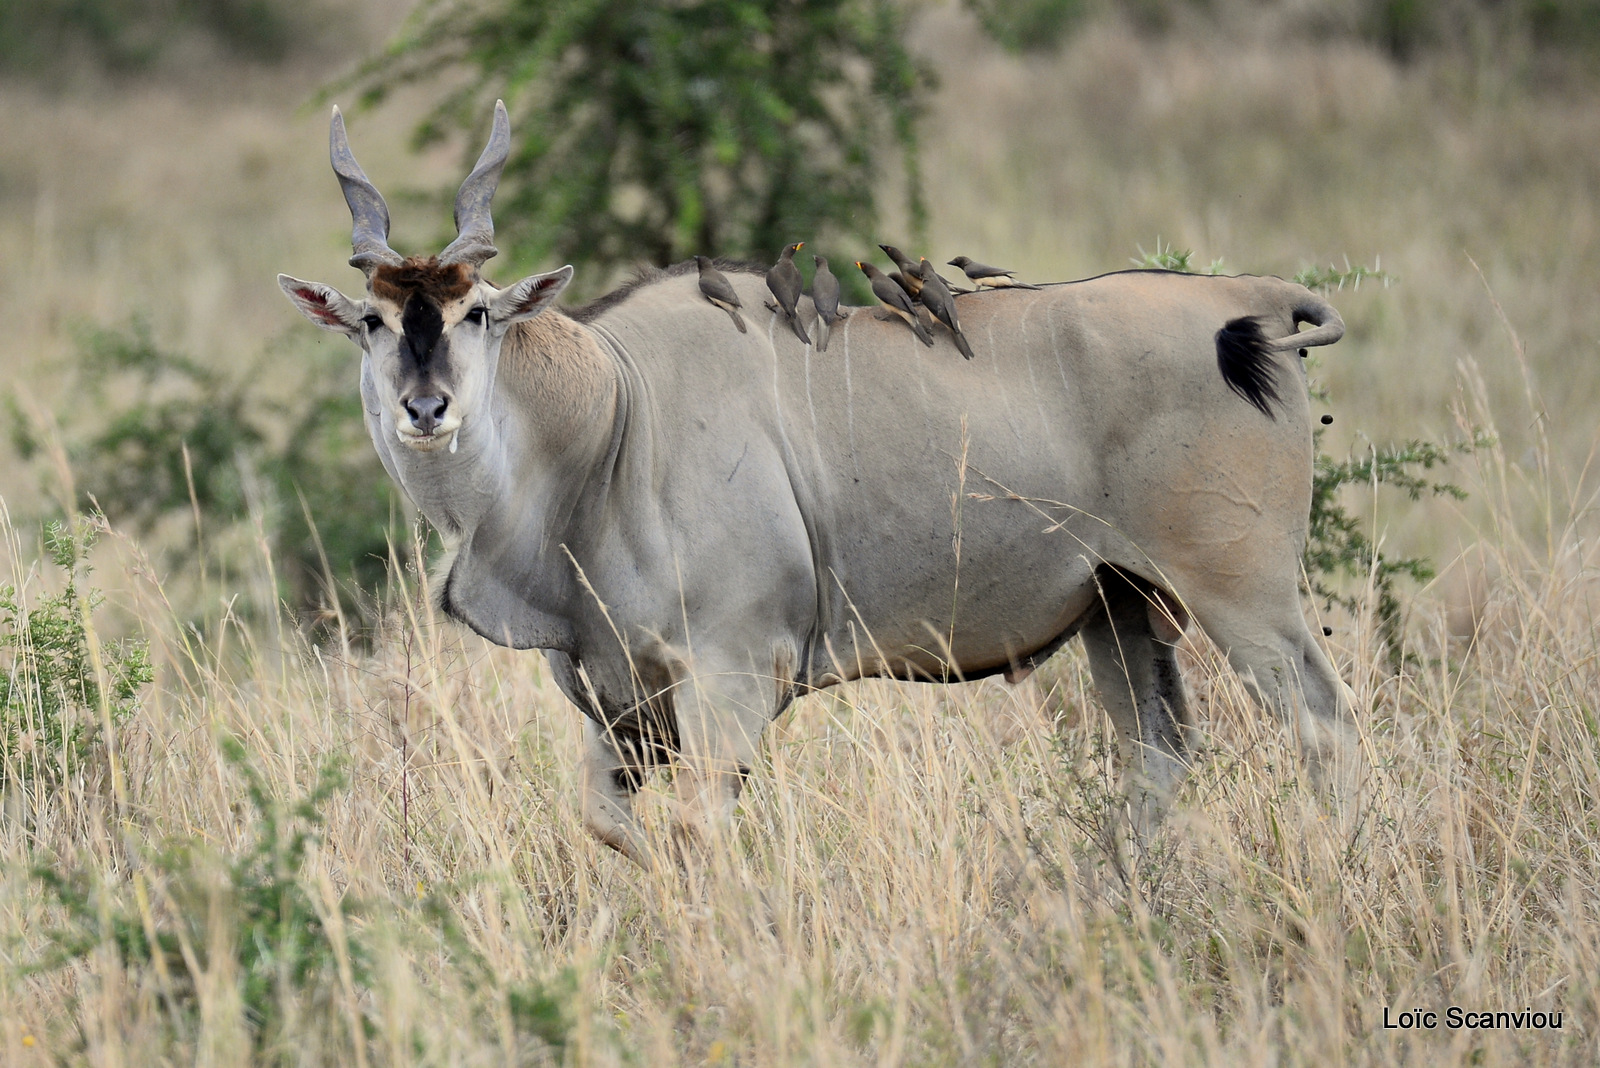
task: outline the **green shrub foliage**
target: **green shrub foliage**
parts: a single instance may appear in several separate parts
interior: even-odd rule
[[[906,10],[893,0],[709,0],[694,4],[664,4],[649,0],[434,0],[423,5],[397,40],[356,79],[370,101],[402,83],[456,71],[466,76],[417,129],[422,142],[462,128],[485,127],[494,98],[504,97],[518,135],[496,201],[496,239],[503,253],[527,263],[572,262],[603,268],[643,261],[662,265],[705,252],[770,262],[784,245],[833,233],[864,250],[883,238],[873,229],[890,184],[886,164],[899,157],[913,231],[922,232],[924,211],[914,123],[931,76],[903,44]]]
[[[162,976],[163,997],[175,1023],[197,1019],[196,980],[217,967],[216,954],[231,954],[244,1016],[256,1051],[270,1050],[287,1013],[305,1009],[337,986],[339,961],[328,930],[331,913],[311,897],[301,877],[308,853],[321,839],[322,807],[344,783],[333,766],[324,766],[310,794],[292,806],[276,801],[237,740],[223,739],[222,754],[243,779],[250,840],[236,856],[220,858],[198,841],[180,838],[148,853],[137,873],[150,906],[141,907],[135,887],[98,882],[88,871],[39,865],[33,874],[62,910],[63,920],[46,932],[51,950],[33,969],[45,972],[109,948],[122,969]],[[371,957],[359,936],[344,939],[352,980],[366,986]],[[342,897],[333,907],[341,929],[360,913],[351,900]]]
[[[58,77],[64,57],[80,56],[113,73],[135,71],[153,64],[177,37],[198,33],[211,39],[231,55],[266,62],[278,62],[316,33],[315,5],[296,5],[280,0],[32,0],[13,2],[0,3],[0,70],[45,78]]]
[[[1065,36],[1093,11],[1093,0],[966,0],[966,5],[979,20],[985,31],[1002,47],[1013,52],[1040,52],[1057,46]]]
[[[1350,0],[1344,3],[1307,6],[1294,22],[1304,33],[1322,38],[1335,35],[1371,43],[1407,61],[1432,51],[1486,52],[1517,45],[1543,50],[1584,51],[1600,45],[1600,1],[1587,0]],[[1252,5],[1218,5],[1209,0],[964,0],[986,31],[1002,46],[1014,52],[1037,52],[1057,47],[1074,30],[1095,15],[1115,14],[1148,33],[1173,28],[1182,14],[1194,19],[1238,17],[1238,10],[1251,11]]]
[[[78,484],[80,506],[146,532],[166,522],[176,544],[169,562],[174,566],[216,565],[214,546],[230,529],[258,518],[271,542],[285,601],[302,612],[313,613],[341,598],[348,609],[357,590],[380,589],[386,578],[390,542],[402,543],[399,499],[368,442],[358,393],[340,349],[340,368],[321,366],[326,349],[269,351],[242,374],[226,375],[155,344],[145,323],[135,321],[127,330],[91,329],[82,336],[73,392],[83,402],[63,417],[68,452]],[[43,444],[15,403],[11,423],[21,455],[31,457]],[[286,378],[299,384],[289,397],[274,396],[267,387]]]
[[[56,564],[69,575],[65,588],[28,606],[16,586],[0,585],[0,789],[21,784],[53,785],[91,764],[102,753],[107,719],[113,728],[136,711],[141,690],[153,677],[146,644],[128,639],[92,647],[86,621],[103,599],[98,593],[79,584],[89,571],[82,561],[95,539],[93,523],[81,519],[75,527],[52,522],[46,529],[46,544]]]
[[[1339,580],[1370,581],[1378,633],[1396,672],[1404,666],[1403,609],[1396,590],[1396,579],[1403,576],[1424,584],[1436,575],[1430,560],[1422,557],[1395,558],[1385,554],[1367,534],[1365,522],[1345,509],[1338,499],[1340,487],[1387,485],[1405,492],[1412,501],[1427,495],[1465,499],[1467,493],[1454,483],[1431,481],[1419,474],[1447,463],[1452,455],[1469,453],[1493,445],[1492,437],[1477,431],[1470,441],[1447,443],[1411,440],[1403,444],[1371,448],[1366,454],[1339,461],[1318,450],[1315,460],[1311,514],[1304,563],[1310,589],[1327,609],[1337,605],[1355,613],[1362,605],[1362,597],[1341,591]],[[1314,436],[1320,444],[1321,430]]]
[[[330,1063],[354,1063],[353,1044],[375,1042],[375,1029],[363,1018],[356,1030],[343,1025],[350,1005],[371,1003],[381,936],[392,935],[375,921],[396,908],[377,909],[348,891],[329,901],[319,887],[313,861],[326,833],[325,807],[343,791],[344,779],[333,763],[323,765],[308,793],[293,803],[278,799],[240,741],[226,736],[220,740],[221,756],[242,783],[243,797],[235,808],[248,835],[237,851],[227,855],[195,837],[182,836],[145,850],[126,878],[74,866],[38,864],[32,874],[59,910],[60,919],[42,933],[47,949],[29,970],[38,974],[111,956],[116,973],[134,983],[155,980],[178,1046],[201,1030],[200,980],[218,974],[233,977],[253,1064],[301,1064],[303,1052],[289,1044],[292,1034],[308,1030],[307,1019],[320,1017],[329,1048],[320,1052]],[[560,1054],[567,1044],[577,986],[569,973],[550,984],[507,980],[473,945],[450,903],[432,894],[419,904],[416,926],[435,956],[474,989],[490,988],[503,998],[515,1042],[533,1064],[540,1053]],[[473,1020],[485,1033],[497,1032],[498,1019]]]

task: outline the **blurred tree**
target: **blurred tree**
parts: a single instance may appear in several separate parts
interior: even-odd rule
[[[511,109],[518,138],[496,202],[497,239],[503,252],[522,262],[571,261],[606,268],[643,259],[661,265],[703,252],[769,261],[787,243],[828,233],[857,239],[860,250],[885,237],[874,230],[884,198],[885,163],[899,156],[911,230],[920,235],[925,227],[915,124],[932,77],[902,43],[906,14],[898,0],[719,0],[669,4],[644,0],[428,0],[384,53],[370,61],[354,80],[370,103],[401,84],[466,69],[470,76],[420,123],[416,136],[424,143],[465,126],[482,128],[498,95]]]
[[[60,74],[64,58],[80,57],[110,70],[125,71],[146,67],[177,37],[198,32],[208,36],[234,55],[267,62],[278,61],[314,34],[314,7],[281,0],[13,0],[0,1],[0,71],[48,77]]]
[[[1591,51],[1600,41],[1600,0],[1343,0],[1339,2],[1309,5],[1292,17],[1302,31],[1322,38],[1332,34],[1361,39],[1385,49],[1397,59],[1408,60],[1428,52],[1503,49],[1508,43],[1553,51]],[[1051,50],[1090,18],[1114,13],[1142,31],[1161,32],[1173,26],[1182,10],[1227,23],[1230,18],[1258,19],[1268,5],[1257,3],[1228,4],[1212,0],[963,0],[988,34],[1006,49],[1017,53]]]
[[[1066,34],[1092,11],[1093,0],[964,0],[989,35],[1004,48],[1013,52],[1034,52],[1052,49],[1059,45]]]
[[[1518,45],[1553,51],[1592,51],[1600,39],[1600,0],[1362,0],[1356,32],[1402,60],[1411,59],[1433,49],[1483,49],[1515,52]]]

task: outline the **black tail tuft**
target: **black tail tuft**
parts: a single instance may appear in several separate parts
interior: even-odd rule
[[[1228,321],[1216,336],[1218,366],[1224,380],[1234,392],[1270,418],[1275,419],[1269,403],[1282,401],[1277,389],[1278,370],[1260,321],[1257,317],[1248,316]]]

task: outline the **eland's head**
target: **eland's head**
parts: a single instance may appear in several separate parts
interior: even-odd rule
[[[480,276],[481,265],[496,254],[490,205],[510,147],[509,119],[503,102],[497,102],[489,142],[457,194],[454,211],[458,237],[435,257],[402,257],[388,246],[389,218],[386,202],[352,155],[339,109],[333,111],[330,134],[331,159],[353,219],[351,264],[366,274],[366,298],[355,300],[327,285],[279,275],[279,284],[303,315],[320,328],[346,335],[364,349],[363,390],[369,414],[389,439],[420,452],[455,445],[463,426],[487,410],[504,335],[513,324],[532,318],[550,306],[572,277],[572,267],[526,278],[502,290]]]

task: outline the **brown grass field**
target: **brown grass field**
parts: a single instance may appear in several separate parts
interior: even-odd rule
[[[1516,56],[1397,64],[1364,46],[1297,39],[1262,19],[1151,40],[1102,22],[1050,57],[1011,58],[985,42],[954,6],[929,5],[914,40],[944,75],[924,141],[937,258],[966,252],[1042,280],[1118,270],[1159,239],[1237,272],[1289,274],[1309,264],[1380,262],[1399,282],[1332,294],[1352,329],[1315,370],[1332,394],[1328,451],[1490,428],[1499,441],[1446,472],[1471,493],[1462,503],[1345,491],[1388,548],[1433,555],[1444,576],[1404,595],[1414,666],[1394,676],[1367,616],[1331,618],[1330,653],[1358,696],[1366,785],[1338,801],[1314,794],[1282,728],[1259,714],[1213,648],[1193,637],[1185,653],[1205,743],[1175,817],[1135,856],[1106,847],[1115,806],[1102,715],[1075,647],[1019,686],[861,683],[802,700],[772,728],[728,846],[693,873],[639,870],[586,837],[576,807],[579,716],[549,681],[542,658],[494,648],[427,614],[412,565],[374,647],[310,646],[287,621],[234,616],[225,605],[274,586],[268,530],[232,586],[211,584],[205,627],[168,591],[196,586],[125,530],[106,533],[87,581],[108,598],[88,619],[92,675],[124,635],[149,641],[156,678],[102,755],[47,787],[11,757],[0,821],[0,1065],[1139,1065],[1596,1064],[1600,1057],[1600,533],[1593,506],[1600,382],[1600,82],[1520,68]],[[245,363],[302,325],[272,282],[279,269],[352,288],[345,209],[325,164],[325,112],[305,99],[342,66],[329,57],[274,71],[199,66],[126,84],[83,78],[62,91],[0,83],[0,315],[9,326],[2,366],[30,412],[61,412],[76,323],[121,325],[138,310],[161,342],[222,366]],[[406,96],[350,122],[358,153],[395,208],[397,249],[431,248],[449,213],[427,194],[458,176],[462,146],[408,155]],[[33,520],[71,477],[46,460],[0,463],[0,580],[32,605],[63,589]],[[249,775],[281,806],[309,797],[330,761],[343,769],[301,866],[237,877],[264,832]],[[41,866],[96,887],[78,918],[83,954],[47,967],[71,918],[32,871]],[[1449,1007],[1562,1014],[1560,1030],[1449,1028]],[[315,942],[307,969],[263,934],[292,898]],[[115,944],[173,932],[157,963],[127,967]],[[293,888],[251,929],[249,890],[274,878]],[[1435,1029],[1385,1028],[1412,1008],[1440,1013]],[[395,22],[397,4],[372,4],[366,42]],[[646,818],[662,817],[660,785],[645,792]]]

